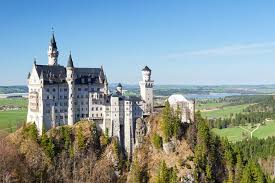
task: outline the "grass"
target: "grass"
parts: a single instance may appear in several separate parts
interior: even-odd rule
[[[203,117],[206,117],[210,119],[211,118],[225,118],[230,116],[230,114],[233,114],[243,112],[244,109],[250,105],[248,104],[241,104],[243,105],[227,106],[226,106],[216,110],[206,111],[202,111],[201,113]]]
[[[204,104],[197,104],[196,107],[197,110],[209,110],[222,107],[231,103],[226,102],[208,102]]]
[[[20,107],[27,108],[27,99],[19,98],[14,99],[10,98],[3,98],[5,99],[0,99],[0,106],[9,105],[17,106]]]
[[[11,132],[15,130],[17,124],[22,124],[25,120],[26,122],[27,112],[27,99],[0,99],[0,106],[2,106],[6,105],[22,107],[23,108],[19,110],[1,111],[0,112],[0,133],[4,131],[7,132]]]
[[[269,121],[268,123],[267,121],[265,125],[261,125],[258,130],[257,130],[253,133],[253,137],[261,138],[265,138],[269,136],[275,136],[275,121]]]
[[[246,131],[238,127],[233,127],[231,128],[218,129],[216,128],[212,129],[212,133],[213,132],[219,136],[227,138],[230,142],[235,142],[240,141],[244,139],[248,136],[249,136],[249,133]]]
[[[222,137],[226,137],[230,142],[235,142],[240,141],[246,138],[250,138],[250,133],[247,131],[238,127],[229,127],[231,128],[218,129],[216,128],[212,129],[212,132]],[[254,133],[253,131],[253,137],[259,138],[260,139],[264,139],[271,136],[275,136],[275,120],[271,121],[267,121],[265,125],[261,125]],[[251,131],[257,127],[251,127],[251,125],[242,126],[242,127],[247,129],[247,130]],[[255,126],[257,126],[256,124]]]

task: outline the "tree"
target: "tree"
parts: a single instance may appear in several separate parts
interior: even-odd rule
[[[235,182],[240,182],[242,177],[243,169],[243,162],[241,153],[239,148],[237,148],[236,153],[237,153],[236,158],[235,173]]]
[[[133,183],[141,183],[142,181],[142,171],[138,161],[136,157],[132,164],[131,172],[132,180]]]
[[[155,132],[152,136],[152,142],[155,148],[159,149],[162,148],[162,140],[161,136],[160,136],[156,133]]]
[[[157,179],[157,183],[169,183],[169,171],[166,164],[164,160],[162,161],[161,161],[158,174]]]
[[[103,140],[102,144],[104,145],[108,145],[110,142],[111,141],[109,135],[109,130],[110,129],[106,128],[104,133],[103,136]]]
[[[81,150],[85,148],[85,144],[84,139],[83,130],[81,126],[79,126],[79,128],[77,130],[77,139],[78,149]]]
[[[170,178],[170,183],[177,183],[178,181],[177,172],[178,172],[176,167],[174,167],[173,169],[172,167]]]
[[[162,112],[162,116],[161,125],[162,131],[164,135],[164,140],[165,142],[169,141],[169,140],[173,133],[172,121],[173,119],[172,113],[170,105],[168,101],[166,101],[165,104],[165,106]]]
[[[38,131],[36,127],[35,123],[31,123],[33,124],[24,125],[23,128],[23,134],[27,137],[31,138],[33,140],[37,141],[38,139]]]

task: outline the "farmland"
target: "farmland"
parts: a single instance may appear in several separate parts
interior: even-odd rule
[[[249,135],[251,134],[249,133],[255,130],[252,134],[253,139],[254,137],[257,138],[262,139],[266,138],[270,136],[275,136],[275,121],[273,120],[271,121],[269,121],[264,124],[258,124],[252,127],[248,124],[245,126],[239,126],[226,128],[222,129],[218,129],[216,128],[212,129],[212,132],[222,137],[224,137],[228,138],[229,141],[233,142],[240,141],[244,139],[252,137]],[[259,128],[256,127],[259,125]]]
[[[2,108],[0,112],[0,132],[11,132],[15,130],[17,126],[19,126],[26,120],[27,112],[27,100],[25,99],[19,98],[21,99],[0,99],[0,107]]]

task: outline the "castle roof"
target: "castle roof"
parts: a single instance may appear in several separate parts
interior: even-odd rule
[[[143,71],[147,71],[151,72],[151,69],[147,66],[146,66],[141,70]]]
[[[43,78],[44,84],[57,84],[66,83],[66,78],[67,72],[66,67],[58,65],[51,66],[47,65],[36,65],[36,69],[39,76],[44,75],[42,76]],[[99,77],[101,68],[74,68],[75,84],[87,84],[92,83],[90,84],[96,83],[100,83]]]
[[[74,66],[72,58],[71,53],[70,53],[67,64],[67,67],[69,67],[73,68]]]
[[[53,32],[52,37],[50,41],[50,46],[55,49],[57,49],[57,45],[55,39],[54,34]]]
[[[179,94],[174,94],[172,95],[168,98],[168,102],[172,105],[177,104],[179,102],[188,102],[186,103],[191,102],[187,100],[183,95]]]
[[[118,83],[117,87],[122,87],[121,83]]]

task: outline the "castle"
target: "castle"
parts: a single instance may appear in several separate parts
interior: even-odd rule
[[[42,132],[42,128],[48,129],[62,125],[72,125],[78,121],[83,120],[93,120],[102,131],[108,131],[109,136],[116,136],[119,140],[121,147],[123,147],[127,155],[131,154],[133,150],[135,142],[135,133],[137,119],[143,118],[153,112],[153,86],[154,82],[151,78],[151,70],[146,66],[142,71],[142,81],[139,82],[141,95],[140,97],[128,96],[124,96],[122,85],[118,84],[116,90],[112,92],[109,91],[107,78],[102,66],[99,68],[81,68],[75,67],[71,54],[69,56],[67,66],[62,66],[58,64],[58,60],[59,52],[57,48],[57,44],[53,33],[48,49],[48,65],[38,65],[35,60],[31,71],[28,76],[29,100],[28,109],[27,122],[35,123],[40,133]]]

